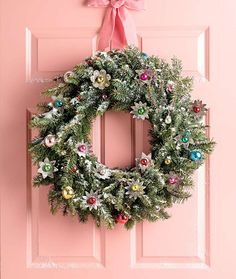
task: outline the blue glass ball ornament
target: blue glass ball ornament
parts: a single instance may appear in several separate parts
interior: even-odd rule
[[[202,153],[198,150],[194,150],[190,152],[190,157],[192,161],[198,161],[202,159]]]
[[[59,100],[55,100],[54,105],[56,108],[59,108],[63,106],[63,104],[62,100],[58,99]]]
[[[142,53],[142,57],[145,59],[147,59],[149,56],[147,53],[143,52]]]

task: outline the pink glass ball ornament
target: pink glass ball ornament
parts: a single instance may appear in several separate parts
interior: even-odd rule
[[[147,73],[145,73],[145,72],[141,74],[140,77],[141,80],[144,81],[148,80],[149,77]]]
[[[86,152],[87,148],[88,147],[84,144],[81,144],[79,147],[79,151],[82,152]]]
[[[44,142],[45,146],[49,147],[49,148],[55,145],[56,143],[56,137],[53,135],[50,134],[46,136],[44,140]]]
[[[105,102],[108,98],[109,97],[105,94],[104,95],[103,93],[102,98]]]
[[[177,182],[177,181],[176,177],[171,177],[168,179],[168,183],[172,185],[176,184]]]

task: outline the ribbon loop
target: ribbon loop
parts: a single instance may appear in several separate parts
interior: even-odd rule
[[[134,22],[128,10],[128,9],[139,11],[144,9],[144,0],[88,0],[88,6],[95,7],[107,7],[107,11],[104,18],[98,37],[98,49],[102,50],[109,47],[114,33],[114,30],[117,29],[119,36],[120,41],[128,45],[138,45],[136,29]]]
[[[119,8],[124,5],[125,1],[126,0],[111,0],[111,5],[115,8]]]

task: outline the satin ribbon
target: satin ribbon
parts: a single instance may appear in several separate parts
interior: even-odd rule
[[[119,35],[121,42],[127,45],[137,45],[138,43],[136,29],[133,19],[128,10],[135,10],[137,11],[144,10],[144,0],[88,0],[88,7],[107,7],[107,11],[104,18],[103,23],[98,36],[98,49],[102,50],[109,47],[115,30],[115,27]]]

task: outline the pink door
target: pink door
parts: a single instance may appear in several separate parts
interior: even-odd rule
[[[1,118],[1,237],[1,279],[26,278],[30,279],[43,278],[73,279],[78,278],[103,278],[107,279],[128,278],[157,278],[166,279],[173,278],[232,279],[236,278],[235,264],[235,240],[236,230],[235,219],[236,205],[235,201],[236,193],[234,176],[235,158],[234,136],[236,136],[234,121],[236,116],[234,83],[235,79],[235,56],[236,42],[235,33],[236,19],[235,14],[236,4],[234,0],[217,1],[189,0],[146,0],[146,10],[141,12],[132,12],[138,31],[140,47],[144,52],[156,54],[168,59],[174,55],[182,59],[185,73],[195,76],[194,97],[202,99],[211,107],[205,121],[211,125],[210,133],[218,142],[216,150],[207,163],[195,175],[195,188],[192,199],[182,205],[177,205],[171,210],[172,218],[163,222],[140,224],[130,231],[126,231],[122,226],[118,226],[112,231],[97,229],[92,221],[85,225],[81,224],[74,218],[50,215],[47,200],[47,187],[32,190],[31,178],[34,172],[25,146],[32,136],[27,129],[27,123],[37,104],[41,99],[39,92],[50,86],[48,82],[50,78],[69,69],[85,57],[95,52],[96,33],[104,15],[104,8],[88,8],[82,0],[21,1],[11,0],[1,0]],[[108,112],[103,119],[96,120],[93,131],[93,141],[94,151],[108,166],[123,165],[132,163],[133,150],[147,149],[146,126],[138,126],[134,135],[130,117],[123,113]],[[117,152],[113,153],[114,145]]]

